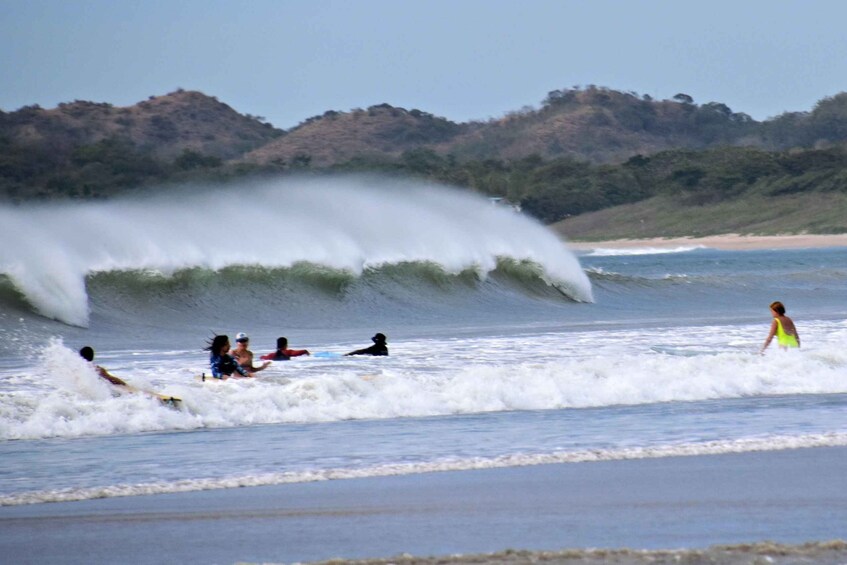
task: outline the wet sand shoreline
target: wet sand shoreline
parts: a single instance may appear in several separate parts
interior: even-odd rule
[[[767,542],[726,546],[715,546],[703,549],[653,550],[614,549],[573,549],[557,551],[540,551],[510,550],[487,554],[422,557],[403,555],[388,558],[361,560],[331,560],[317,563],[312,565],[326,565],[342,563],[349,565],[438,565],[442,564],[463,565],[477,564],[498,565],[515,565],[545,563],[552,565],[588,565],[612,563],[619,565],[659,564],[716,565],[747,565],[765,563],[772,565],[794,565],[814,563],[818,565],[843,565],[847,560],[847,542],[840,540],[790,545]]]
[[[612,562],[639,564],[643,550],[691,549],[767,541],[793,545],[844,538],[847,512],[847,447],[825,447],[731,454],[546,465],[342,480],[21,506],[0,507],[0,553],[14,563],[236,563],[284,563],[387,558],[396,555],[448,556],[443,562],[525,562],[545,559],[545,552],[565,552],[551,562],[567,563],[562,555],[594,549],[622,551]],[[795,563],[812,556],[812,562],[844,562],[845,550],[819,544],[798,554]],[[587,563],[609,562],[607,554],[590,554]],[[746,552],[747,560],[710,561],[721,563],[754,562]],[[507,559],[490,556],[499,552]]]

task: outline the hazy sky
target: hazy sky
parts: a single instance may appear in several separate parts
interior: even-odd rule
[[[32,103],[47,107],[78,99],[127,105],[182,87],[215,96],[241,113],[263,116],[276,126],[287,129],[314,115],[383,103],[422,110],[457,121],[494,118],[527,105],[537,107],[550,90],[592,84],[664,98],[686,92],[698,103],[720,102],[760,120],[788,111],[808,111],[819,100],[847,89],[847,0],[344,0],[0,0],[0,109],[10,111]]]

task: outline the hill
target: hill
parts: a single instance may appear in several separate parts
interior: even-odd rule
[[[283,132],[253,117],[241,115],[226,104],[199,92],[179,90],[163,96],[152,96],[146,100],[129,107],[115,107],[110,104],[81,101],[60,104],[55,109],[43,109],[37,106],[27,106],[15,112],[0,114],[0,136],[8,143],[31,147],[47,145],[60,150],[97,143],[109,139],[121,139],[158,157],[174,158],[186,149],[224,159],[236,157],[279,136]]]
[[[593,86],[551,91],[538,109],[527,108],[494,120],[457,124],[418,110],[408,111],[385,104],[346,112],[331,111],[303,122],[286,135],[246,155],[244,161],[260,164],[301,162],[320,167],[341,165],[350,160],[365,160],[378,164],[397,161],[404,151],[426,149],[459,161],[495,159],[514,160],[536,155],[549,160],[564,157],[594,163],[621,163],[636,155],[648,155],[671,149],[704,149],[723,146],[753,147],[774,150],[793,148],[825,147],[847,141],[847,92],[821,100],[811,112],[793,112],[760,123],[720,102],[696,104],[690,96],[680,93],[671,100],[655,100],[650,97]]]
[[[369,160],[375,163],[396,161],[407,150],[426,149],[461,160],[520,159],[532,155],[548,158],[569,157],[596,163],[621,162],[637,154],[649,154],[671,148],[703,148],[719,144],[764,145],[764,140],[757,133],[757,123],[745,114],[733,112],[723,104],[695,105],[688,95],[680,94],[676,100],[654,101],[651,97],[592,87],[550,92],[540,108],[511,112],[501,119],[460,124],[417,110],[409,111],[386,104],[344,112],[330,111],[306,120],[284,136],[246,155],[244,161],[258,164],[304,162],[320,167],[339,165],[351,160]]]
[[[744,211],[769,208],[769,203],[794,201],[805,214],[785,209],[773,218],[796,218],[782,226],[796,230],[847,231],[845,221],[816,219],[828,210],[841,210],[840,198],[847,193],[847,92],[821,99],[810,112],[792,112],[760,123],[717,102],[699,104],[682,92],[669,101],[591,86],[549,92],[539,108],[526,108],[486,122],[457,123],[416,109],[409,110],[384,104],[344,112],[328,111],[284,132],[253,116],[243,115],[206,94],[181,90],[118,109],[107,103],[77,101],[46,110],[33,105],[0,115],[0,197],[18,202],[35,198],[102,198],[144,186],[176,185],[187,180],[227,180],[249,174],[317,174],[367,171],[419,177],[466,188],[510,201],[546,223],[564,222],[573,237],[602,237],[602,224],[610,236],[621,237],[618,227],[634,233],[653,225],[653,235],[674,235],[686,227],[720,233],[727,222],[696,223],[714,209],[722,221],[731,215],[750,229],[772,230],[774,225]],[[626,215],[638,212],[641,206],[672,222],[650,221],[642,214],[637,225],[624,221]],[[611,216],[618,210],[625,210],[624,217]]]
[[[14,112],[0,112],[0,193],[15,198],[43,197],[62,193],[72,196],[96,196],[139,185],[149,180],[162,181],[187,168],[220,164],[225,160],[237,157],[285,133],[254,117],[241,115],[229,106],[199,92],[179,90],[163,96],[155,96],[129,107],[115,107],[110,104],[79,101],[64,103],[51,110],[29,105]]]
[[[310,118],[292,130],[285,136],[270,142],[244,156],[244,162],[266,165],[275,164],[282,169],[292,164],[324,167],[359,158],[372,159],[376,161],[396,159],[405,151],[423,147],[448,143],[460,133],[472,128],[415,109],[407,110],[384,103],[367,108],[344,112],[328,111],[322,115]]]
[[[527,109],[487,123],[460,136],[446,149],[460,158],[489,158],[494,155],[506,159],[518,159],[534,154],[546,158],[568,157],[598,163],[621,162],[637,154],[650,154],[672,148],[703,148],[719,144],[757,144],[761,141],[755,137],[755,122],[746,114],[734,113],[723,104],[695,105],[689,96],[681,94],[674,100],[654,100],[648,96],[639,97],[635,93],[621,92],[592,86],[585,89],[557,90],[548,94],[540,109]]]

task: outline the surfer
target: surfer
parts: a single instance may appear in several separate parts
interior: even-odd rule
[[[298,350],[288,349],[288,341],[286,337],[278,337],[276,344],[277,351],[261,356],[261,359],[274,361],[289,360],[290,358],[305,355],[310,355],[309,351],[304,349],[302,350]]]
[[[227,335],[216,335],[205,349],[210,352],[210,366],[213,377],[219,379],[225,379],[237,372],[241,376],[246,377],[250,377],[254,376],[252,372],[245,369],[229,354],[230,348],[230,343]]]
[[[232,355],[236,360],[240,366],[248,372],[253,373],[260,371],[270,365],[270,361],[266,361],[260,367],[253,367],[253,361],[254,355],[252,351],[247,348],[249,343],[249,338],[244,332],[239,332],[236,336],[236,346],[232,353]]]
[[[111,374],[103,367],[95,364],[94,367],[99,376],[109,381],[111,384],[119,386],[128,387],[129,385],[121,379]],[[93,363],[94,357],[94,351],[92,347],[88,346],[84,346],[78,351],[81,357],[90,363]]]
[[[800,348],[800,338],[793,321],[789,317],[785,315],[785,307],[781,302],[775,301],[770,306],[771,311],[773,318],[769,334],[766,339],[760,353],[764,355],[764,352],[771,342],[774,336],[776,336],[779,347],[786,350],[790,348]]]
[[[371,347],[353,351],[345,354],[345,356],[358,355],[387,356],[389,355],[387,344],[387,339],[385,335],[381,333],[377,333],[371,338],[374,343]]]
[[[163,403],[178,409],[181,399],[171,396],[161,395],[157,393],[139,389],[130,385],[121,379],[111,374],[104,368],[98,365],[94,365],[97,374],[114,385],[119,386],[131,393],[142,393],[157,399]],[[89,346],[84,346],[79,351],[80,356],[88,362],[93,364],[94,356],[94,350]]]

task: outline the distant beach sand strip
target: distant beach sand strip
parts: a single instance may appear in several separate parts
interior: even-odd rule
[[[623,239],[603,241],[573,241],[567,240],[567,246],[574,250],[613,249],[650,248],[667,249],[685,247],[702,247],[726,250],[792,249],[805,248],[847,247],[847,234],[825,235],[796,235],[760,236],[729,234],[713,236],[699,237],[632,239]]]

